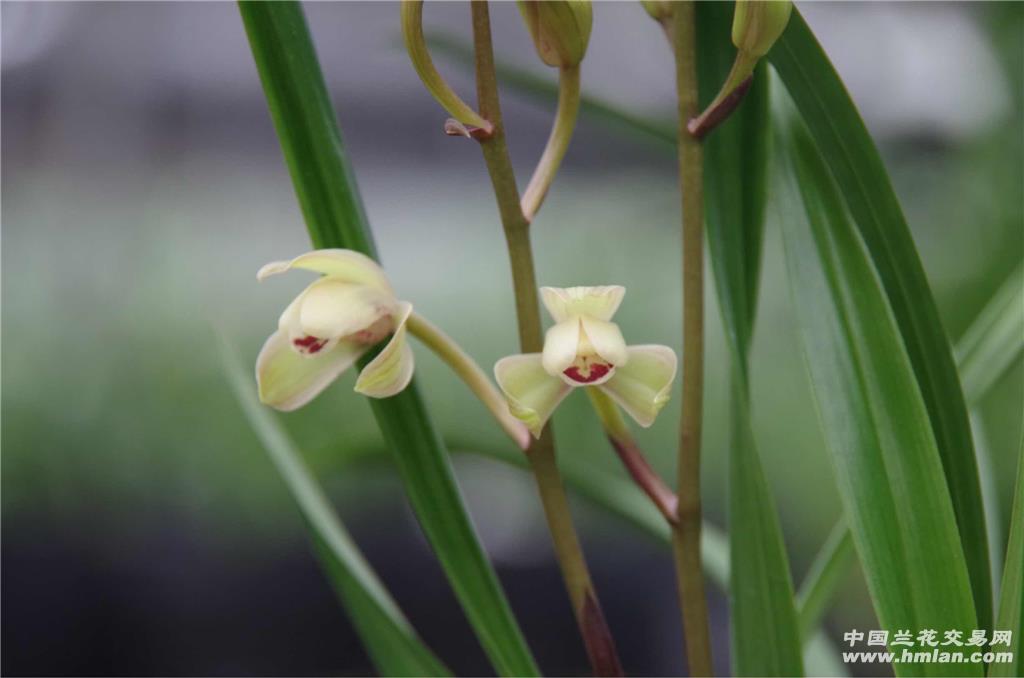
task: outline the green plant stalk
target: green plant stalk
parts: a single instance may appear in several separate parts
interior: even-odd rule
[[[273,119],[313,245],[318,248],[341,247],[376,256],[365,214],[300,4],[285,2],[240,2],[239,7]],[[498,672],[504,675],[537,675],[538,671],[469,519],[444,448],[414,381],[406,390],[388,399],[370,399],[372,410],[396,462],[413,509],[469,621]],[[363,358],[363,366],[372,356]]]
[[[506,400],[475,361],[460,348],[458,344],[445,333],[422,316],[414,312],[409,318],[407,326],[409,332],[418,339],[448,365],[482,403],[486,406],[505,432],[522,451],[529,447],[531,439],[529,431],[524,424],[510,413]]]
[[[698,111],[696,54],[695,6],[693,0],[684,0],[674,6],[672,35],[674,47],[678,104],[678,156],[682,206],[683,291],[682,406],[677,473],[677,523],[673,532],[673,547],[688,663],[691,676],[712,676],[709,620],[700,554],[701,533],[700,457],[703,398],[703,294],[703,163],[701,143],[686,132],[687,123]]]
[[[580,65],[561,68],[559,73],[558,98],[556,117],[548,140],[539,162],[523,194],[521,206],[527,221],[532,221],[544,200],[567,150],[572,137],[580,105]]]
[[[525,353],[539,353],[543,347],[542,329],[528,221],[523,213],[505,138],[494,63],[488,4],[485,0],[473,0],[471,4],[479,111],[493,125],[494,133],[487,139],[479,141],[495,195],[507,243],[511,266],[521,349]],[[572,519],[568,501],[556,461],[552,431],[549,425],[526,453],[535,478],[559,565],[593,670],[598,676],[621,675],[622,671],[613,640],[601,611]]]

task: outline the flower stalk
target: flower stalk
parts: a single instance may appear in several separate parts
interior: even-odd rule
[[[701,526],[700,461],[703,402],[704,352],[703,219],[703,154],[700,140],[687,133],[686,124],[698,111],[698,90],[696,60],[695,8],[693,0],[684,0],[675,4],[669,33],[673,39],[678,107],[678,156],[682,210],[683,306],[682,401],[677,470],[678,503],[672,541],[690,676],[712,675],[709,622],[701,560]]]
[[[546,146],[523,195],[521,208],[527,220],[531,222],[543,202],[567,150],[572,137],[580,105],[580,65],[562,67],[559,72],[559,96],[556,117]]]
[[[493,55],[488,3],[484,0],[473,0],[471,4],[477,85],[480,114],[493,124],[493,134],[479,141],[494,191],[507,242],[512,271],[521,349],[525,352],[539,352],[542,348],[542,330],[533,259],[529,235],[529,221],[523,213],[503,129]],[[612,676],[623,675],[611,635],[601,611],[572,520],[565,489],[557,467],[552,433],[549,426],[527,451],[527,457],[536,481],[556,553],[577,622],[595,675]]]
[[[497,420],[506,433],[520,449],[526,450],[530,443],[530,434],[524,424],[510,414],[504,398],[477,363],[461,349],[455,341],[428,320],[414,311],[407,321],[407,330],[444,361],[488,409]]]
[[[610,442],[626,469],[636,484],[649,498],[670,525],[677,524],[677,510],[678,498],[654,470],[642,453],[618,407],[605,392],[596,389],[587,389],[588,394]]]
[[[493,131],[493,125],[462,100],[448,84],[437,70],[429,53],[422,27],[423,0],[401,0],[401,23],[404,42],[413,65],[423,83],[436,100],[452,115],[456,123],[461,123],[461,129],[465,131],[465,136],[489,136]],[[445,127],[446,134],[452,135],[452,130],[459,128],[448,122]]]

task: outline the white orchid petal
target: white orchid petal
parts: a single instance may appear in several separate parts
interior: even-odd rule
[[[591,317],[603,321],[609,321],[614,315],[622,301],[625,291],[625,287],[615,285],[611,286],[572,287],[566,288],[542,287],[540,291],[544,303],[555,322],[561,322],[574,315]]]
[[[541,354],[530,354],[509,356],[498,361],[495,366],[494,371],[497,382],[507,399],[510,412],[517,418],[524,422],[534,436],[539,438],[544,426],[557,406],[573,388],[560,379],[549,374],[543,365]]]
[[[669,399],[671,387],[676,372],[677,360],[674,351],[667,346],[655,345],[643,345],[627,347],[628,361],[624,366],[617,368],[613,377],[600,387],[634,419],[637,423],[646,428],[652,425],[659,411]]]
[[[584,315],[581,320],[583,330],[593,349],[600,357],[612,365],[618,367],[624,365],[628,359],[627,347],[619,327],[616,323],[599,320]]]
[[[369,327],[380,318],[393,313],[397,302],[390,295],[369,286],[342,282],[332,277],[324,277],[311,284],[302,295],[299,307],[299,327],[304,334],[327,338],[344,337]]]
[[[344,372],[368,348],[347,342],[339,342],[315,355],[301,355],[291,348],[291,340],[287,332],[279,330],[270,336],[263,346],[257,359],[256,370],[260,401],[282,411],[290,411],[305,405]]]
[[[376,357],[364,367],[357,380],[355,390],[364,395],[376,398],[384,398],[392,396],[403,390],[411,381],[414,370],[414,358],[411,348],[406,340],[406,323],[414,308],[407,302],[399,302],[396,328],[391,339]]]
[[[320,249],[301,255],[289,261],[276,261],[263,266],[256,276],[261,281],[270,276],[282,273],[293,268],[299,268],[316,272],[347,282],[370,286],[393,296],[391,286],[382,268],[372,259],[361,253],[344,249]]]
[[[580,337],[580,322],[576,317],[555,324],[547,331],[544,342],[542,364],[547,373],[553,376],[558,376],[574,362],[578,352]]]
[[[288,334],[292,339],[303,335],[300,320],[300,311],[302,300],[305,294],[306,289],[291,301],[279,318],[278,325],[279,330]]]

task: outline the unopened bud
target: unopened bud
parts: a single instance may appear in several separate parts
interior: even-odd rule
[[[657,21],[663,22],[671,17],[673,13],[672,0],[640,0],[641,5],[650,16]]]
[[[737,0],[732,30],[732,41],[737,48],[755,58],[764,57],[781,35],[786,27],[792,10],[792,2],[788,0]]]
[[[697,138],[702,138],[731,114],[739,104],[751,83],[755,67],[760,59],[769,51],[785,30],[792,10],[792,0],[736,0],[732,34],[732,40],[738,51],[733,66],[716,98],[700,115],[687,123],[688,132]]]
[[[521,0],[517,3],[533,40],[539,56],[543,62],[551,66],[567,68],[577,66],[582,60],[586,51],[592,27],[592,10],[590,0]]]

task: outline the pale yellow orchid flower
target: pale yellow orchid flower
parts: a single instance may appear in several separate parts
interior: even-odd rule
[[[621,303],[626,289],[620,286],[541,288],[542,300],[556,324],[547,331],[542,353],[509,356],[498,361],[494,369],[497,382],[504,393],[512,414],[524,422],[535,437],[539,437],[544,426],[557,406],[575,387],[599,388],[619,405],[641,426],[649,428],[668,399],[677,366],[676,354],[669,347],[660,345],[627,346],[619,328],[611,319]]]
[[[360,373],[354,390],[370,397],[383,398],[394,395],[409,385],[414,369],[413,354],[406,340],[406,324],[412,312],[412,304],[397,299],[381,267],[369,257],[354,251],[339,249],[324,249],[307,253],[288,261],[273,262],[261,268],[257,275],[258,280],[296,268],[323,274],[291,302],[280,317],[277,331],[267,339],[257,359],[256,372],[260,401],[283,411],[295,410],[310,401],[375,345],[391,334],[391,339],[381,351]]]

